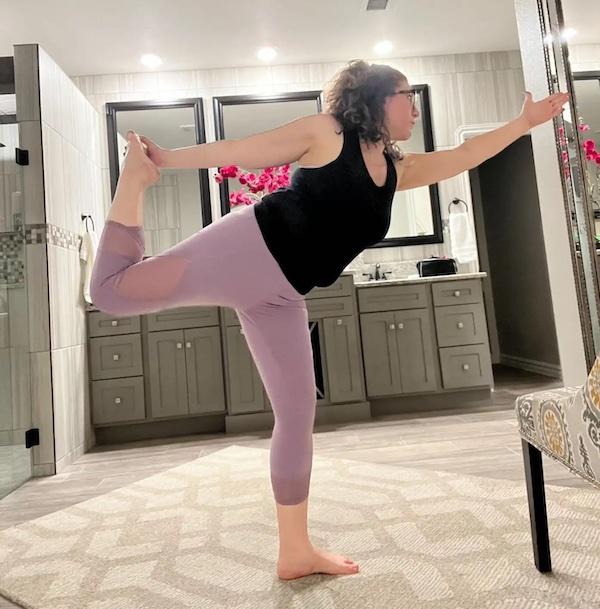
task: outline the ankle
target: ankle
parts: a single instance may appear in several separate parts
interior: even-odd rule
[[[279,558],[294,558],[308,555],[314,553],[314,547],[309,540],[307,540],[300,542],[301,541],[290,543],[292,542],[279,543]]]

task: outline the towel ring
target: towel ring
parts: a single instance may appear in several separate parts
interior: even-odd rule
[[[82,221],[84,221],[86,230],[87,232],[88,228],[87,222],[88,218],[89,218],[92,223],[92,228],[95,232],[95,227],[93,219],[91,215],[87,215],[83,214],[81,216]]]
[[[465,205],[467,211],[467,213],[469,208],[466,202],[460,199],[456,198],[450,202],[450,203],[448,207],[448,214],[451,214],[450,209],[453,204],[457,204],[462,203]]]

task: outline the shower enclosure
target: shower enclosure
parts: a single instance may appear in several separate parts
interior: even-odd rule
[[[14,111],[14,95],[0,95],[0,499],[23,484],[32,474],[32,457],[30,445],[34,440],[31,436],[32,410],[30,374],[29,326],[26,274],[26,237],[24,220],[23,183],[23,168],[19,163],[19,128]]]

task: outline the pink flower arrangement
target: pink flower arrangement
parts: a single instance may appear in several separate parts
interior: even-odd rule
[[[222,183],[224,179],[233,178],[237,178],[242,185],[247,187],[248,190],[241,189],[230,193],[229,200],[231,206],[244,205],[250,205],[254,203],[267,193],[271,193],[280,188],[287,187],[290,183],[290,163],[279,167],[268,167],[264,169],[260,175],[250,172],[243,171],[239,166],[235,165],[226,166],[219,168],[217,173],[214,177],[217,183]]]
[[[586,160],[600,166],[600,152],[596,149],[596,145],[594,139],[589,139],[584,141],[582,145]],[[559,134],[559,139],[561,146],[563,163],[564,165],[564,172],[567,177],[569,174],[569,155],[566,149],[567,145],[564,128],[562,126],[558,128]],[[578,129],[583,132],[590,130],[590,126],[584,123],[581,117],[579,119]]]

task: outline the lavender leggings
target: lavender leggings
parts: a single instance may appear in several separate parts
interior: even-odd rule
[[[227,214],[164,252],[144,260],[144,235],[142,226],[128,226],[112,220],[106,221],[100,240],[91,276],[90,293],[94,305],[101,311],[116,316],[139,315],[182,306],[225,306],[236,310],[248,345],[272,406],[274,418],[270,455],[270,476],[275,499],[279,504],[296,505],[308,497],[312,464],[314,419],[316,406],[316,389],[307,310],[304,298],[289,282],[267,247],[256,220],[253,205],[241,210]]]

